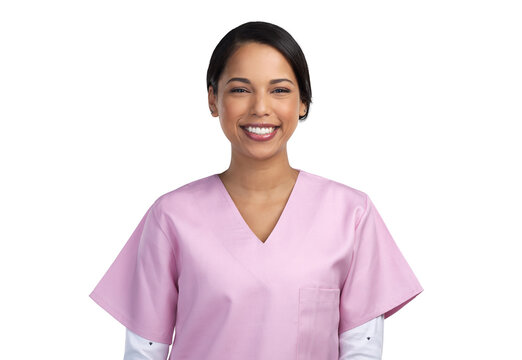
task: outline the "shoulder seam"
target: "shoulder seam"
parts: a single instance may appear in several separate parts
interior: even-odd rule
[[[369,196],[365,193],[364,192],[365,198],[365,209],[363,213],[355,225],[355,229],[356,231],[362,219],[366,214],[368,211]]]
[[[354,265],[354,260],[359,248],[359,245],[357,241],[357,235],[356,237],[358,227],[362,219],[365,215],[367,213],[368,209],[369,196],[366,193],[362,192],[365,196],[366,201],[365,202],[365,209],[363,213],[359,219],[358,220],[354,228],[354,247],[350,257],[352,257],[350,265],[342,283],[342,287],[344,287],[346,282],[349,281],[349,277],[351,280],[352,268]]]

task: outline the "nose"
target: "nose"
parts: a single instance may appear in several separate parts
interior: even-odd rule
[[[263,92],[258,92],[254,98],[253,108],[252,110],[254,115],[260,116],[264,116],[269,114],[270,108],[270,100],[268,96]]]

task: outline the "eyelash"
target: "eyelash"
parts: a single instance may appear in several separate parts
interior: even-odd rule
[[[278,88],[273,91],[279,90],[282,90],[282,92],[276,92],[280,94],[281,93],[288,93],[291,91],[288,89],[282,88]],[[238,90],[246,90],[242,88],[235,88],[230,91],[232,93],[242,93],[242,91],[235,91]]]

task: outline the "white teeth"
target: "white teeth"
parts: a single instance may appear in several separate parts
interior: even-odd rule
[[[265,128],[267,127],[261,127],[263,128],[257,127],[246,127],[245,129],[250,132],[260,135],[271,133],[273,132],[275,128],[273,127]]]

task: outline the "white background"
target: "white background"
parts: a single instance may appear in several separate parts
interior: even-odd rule
[[[230,158],[229,143],[207,106],[206,71],[213,48],[229,30],[247,21],[260,20],[279,24],[293,35],[306,55],[310,71],[313,101],[307,121],[300,123],[288,145],[290,165],[346,184],[369,194],[425,291],[385,322],[383,359],[522,359],[519,346],[521,316],[520,255],[522,207],[521,143],[522,97],[522,14],[520,1],[401,1],[317,2],[291,1],[182,3],[171,1],[17,1],[0,2],[0,110],[1,202],[0,301],[1,359],[122,359],[125,328],[87,297],[123,246],[150,204],[160,195],[199,178],[227,169]]]

